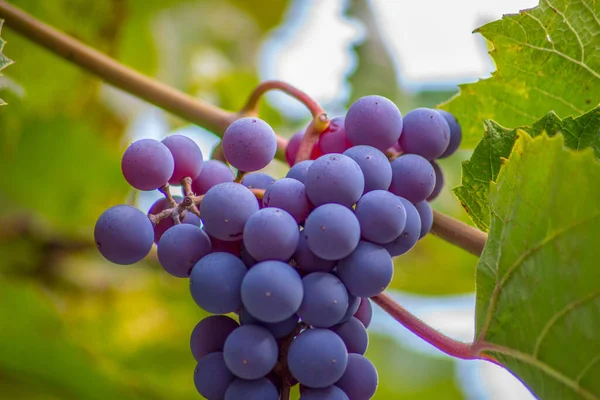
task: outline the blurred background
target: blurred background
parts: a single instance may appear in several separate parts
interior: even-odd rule
[[[187,281],[166,275],[152,256],[135,266],[121,267],[105,262],[96,251],[92,237],[94,222],[105,208],[125,201],[130,192],[120,172],[120,158],[127,144],[143,136],[159,139],[174,132],[185,133],[197,141],[208,159],[219,138],[111,87],[4,28],[3,36],[8,42],[4,53],[17,62],[0,77],[1,97],[10,104],[0,109],[0,392],[0,399],[63,400],[127,399],[176,400],[200,398],[193,386],[194,361],[189,350],[189,333],[204,315],[190,297]],[[355,98],[375,93],[394,100],[404,114],[417,106],[434,106],[457,93],[457,84],[487,77],[494,68],[483,39],[470,33],[473,29],[504,14],[537,5],[535,0],[423,0],[419,1],[267,0],[13,0],[13,4],[132,67],[184,91],[226,109],[240,109],[252,88],[263,79],[281,79],[303,89],[324,105],[331,117],[341,114]],[[452,360],[413,336],[376,307],[367,355],[377,366],[381,381],[375,399],[532,399],[525,388],[507,372],[490,364]],[[426,237],[410,253],[396,259],[395,277],[389,292],[407,308],[450,336],[470,341],[473,335],[475,274],[476,258],[434,237]],[[288,137],[308,122],[309,114],[298,102],[274,92],[261,105],[261,115],[280,134]],[[466,149],[441,162],[447,180],[444,192],[432,205],[439,210],[470,223],[450,189],[460,183],[460,162],[471,155]],[[138,197],[139,207],[145,211],[159,195],[145,192]],[[279,179],[288,168],[276,161],[265,170]]]

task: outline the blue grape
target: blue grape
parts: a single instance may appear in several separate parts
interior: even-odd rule
[[[291,168],[295,164],[295,160],[301,144],[303,138],[305,134],[305,130],[302,130],[295,133],[290,139],[286,147],[285,152],[285,157],[288,164]]]
[[[346,150],[352,147],[352,143],[348,140],[344,125],[344,117],[336,117],[331,119],[328,128],[320,134],[318,141],[318,146],[323,154],[338,153],[342,153]]]
[[[175,134],[167,137],[161,141],[168,148],[172,155],[174,160],[174,170],[172,175],[169,180],[169,184],[175,185],[180,184],[181,179],[188,177],[192,179],[196,178],[201,172],[203,165],[203,157],[200,147],[191,139],[182,135]]]
[[[329,386],[319,389],[307,388],[301,392],[300,400],[349,400],[348,396],[340,389],[335,386]]]
[[[240,258],[248,268],[250,268],[260,262],[253,258],[247,250],[242,243],[242,247],[240,253]]]
[[[364,189],[364,177],[358,164],[353,160],[345,155],[333,153],[325,155],[320,157],[312,163],[308,170],[305,183],[307,196],[313,205],[318,206],[328,203],[336,203],[351,207],[356,203],[362,194]]]
[[[405,154],[392,161],[391,165],[393,173],[392,180],[389,191],[410,201],[415,203],[425,200],[433,192],[435,185],[435,172],[431,163],[421,156],[414,154]]]
[[[384,151],[395,144],[399,139],[403,129],[403,121],[402,116],[397,106],[387,98],[381,96],[373,95],[363,97],[357,100],[350,106],[345,119],[345,127],[348,138],[353,145],[368,145]]]
[[[424,108],[418,108],[408,112],[404,118],[404,124],[399,143],[404,153],[420,155],[428,160],[434,160],[443,154],[449,145],[450,137],[450,128],[444,117],[435,110]]]
[[[234,175],[231,169],[224,163],[218,160],[209,160],[204,162],[201,170],[199,174],[192,182],[192,191],[197,195],[203,195],[211,188],[221,183],[230,182],[234,182]]]
[[[279,400],[279,394],[277,389],[267,378],[259,378],[261,379],[252,380],[236,379],[230,384],[225,394],[224,400]]]
[[[126,265],[133,264],[140,261],[150,252],[154,239],[154,232],[152,224],[147,216],[142,212],[136,208],[128,205],[118,205],[110,208],[101,215],[96,223],[94,233],[94,239],[99,252],[108,260],[116,264]]]
[[[406,212],[403,204],[399,197],[387,191],[381,190],[374,190],[364,195],[358,202],[355,210],[355,214],[360,224],[362,237],[375,243],[381,244],[389,242],[395,239],[404,229],[406,222]]]
[[[292,216],[287,212],[278,208],[265,208],[253,214],[248,220],[244,227],[243,236],[244,247],[252,257],[258,261],[273,260],[288,261],[294,253],[298,241],[299,231],[298,225]]]
[[[302,223],[308,217],[312,205],[307,198],[304,184],[295,179],[289,178],[284,178],[277,181],[267,188],[264,194],[263,201],[264,207],[274,207],[282,209],[288,212],[294,218],[297,223]]]
[[[353,212],[347,208],[338,204],[325,204],[315,209],[306,220],[304,232],[306,236],[308,245],[311,251],[319,257],[328,260],[337,260],[347,256],[356,248],[360,239],[360,225]]]
[[[435,173],[435,185],[432,193],[428,196],[426,200],[430,202],[437,198],[443,188],[444,184],[444,176],[441,168],[437,162],[433,161],[431,163]]]
[[[257,171],[267,166],[273,159],[275,155],[277,147],[276,135],[271,127],[264,121],[255,117],[246,117],[234,121],[225,131],[222,142],[223,152],[229,163],[239,170],[244,171]]]
[[[243,306],[239,315],[241,325],[257,325],[261,326],[265,328],[277,339],[281,339],[289,335],[297,328],[299,320],[298,316],[294,314],[289,318],[280,322],[274,323],[269,323],[263,322],[258,319],[250,314]]]
[[[385,154],[379,150],[371,146],[359,145],[346,150],[343,154],[353,159],[359,166],[364,176],[365,185],[364,186],[364,194],[373,190],[388,190],[392,179],[392,169],[389,161]]]
[[[231,182],[219,184],[213,187],[206,193],[200,206],[201,218],[204,224],[204,228],[209,235],[225,241],[236,241],[242,239],[243,229],[250,216],[259,210],[259,205],[253,193],[246,187],[237,183]]]
[[[343,375],[347,365],[348,355],[345,344],[339,336],[333,332],[327,329],[310,329],[302,332],[293,340],[289,348],[287,358],[288,366],[293,377],[299,381],[303,385],[313,388],[324,388],[333,384],[340,379]]]
[[[404,230],[397,238],[390,242],[383,245],[383,246],[389,253],[393,257],[401,255],[409,251],[416,244],[419,239],[421,231],[421,219],[415,206],[407,200],[400,197],[406,210],[406,224]]]
[[[211,243],[207,234],[201,228],[188,224],[179,224],[167,230],[158,243],[157,252],[158,258],[161,265],[165,271],[174,276],[184,278],[189,277],[191,271],[195,264],[203,257],[211,252]]]
[[[139,190],[148,191],[158,189],[167,183],[172,175],[174,170],[174,160],[172,155],[168,148],[162,143],[156,140],[150,139],[141,139],[131,144],[124,153],[121,164],[122,173],[128,183],[133,187]]]
[[[235,377],[228,369],[224,361],[224,357],[222,352],[213,352],[200,359],[194,373],[194,381],[197,391],[208,400],[220,400],[224,398],[226,391],[230,384],[234,381]]]
[[[303,298],[303,290],[302,281],[298,273],[286,263],[279,261],[264,261],[253,266],[246,275],[242,283],[241,294],[244,307],[255,317],[264,322],[274,323],[283,321],[291,317],[298,311]]]
[[[221,315],[212,315],[201,320],[195,327],[192,332],[190,340],[191,353],[197,362],[206,355],[210,353],[223,351],[224,344],[229,334],[239,326],[237,322],[231,318]]]
[[[372,306],[370,300],[367,298],[361,298],[361,301],[357,310],[353,316],[358,319],[367,329],[370,324],[372,319]]]
[[[276,364],[278,357],[278,348],[277,343],[274,338],[268,330],[262,327],[255,325],[245,325],[236,329],[230,334],[225,343],[223,352],[226,365],[233,374],[240,378],[249,380],[262,378],[270,372]]]
[[[330,329],[340,336],[346,346],[349,353],[354,353],[364,355],[368,346],[368,335],[365,326],[357,318],[353,317],[346,322],[335,326]]]
[[[433,213],[430,205],[425,201],[423,201],[415,204],[415,208],[416,208],[420,217],[421,223],[421,228],[420,232],[419,239],[423,238],[431,229],[433,222]]]
[[[261,172],[253,172],[255,173],[246,174],[242,179],[241,184],[251,189],[266,189],[275,182],[275,179],[269,175]]]
[[[159,240],[166,231],[175,225],[173,219],[168,217],[161,220],[158,224],[154,225],[154,242],[158,244]],[[153,203],[148,212],[148,214],[157,214],[166,209],[171,207],[168,198],[162,197]],[[188,211],[186,211],[180,221],[181,223],[193,225],[199,227],[201,223],[200,218]],[[180,196],[172,196],[178,205],[184,199]]]
[[[348,293],[343,283],[333,274],[321,272],[317,272],[307,275],[302,279],[304,291],[304,298],[298,312],[298,316],[307,324],[321,328],[327,328],[339,323],[344,316],[348,308]]]
[[[216,238],[207,233],[211,241],[212,249],[212,253],[220,252],[224,252],[232,254],[236,256],[241,256],[242,244],[242,240],[234,241],[224,241]]]
[[[344,316],[339,322],[340,324],[349,321],[354,315],[357,311],[359,307],[361,300],[361,298],[353,295],[350,293],[348,293],[348,308]]]
[[[370,399],[376,392],[378,384],[378,375],[376,369],[368,359],[359,354],[349,354],[347,363],[347,367],[342,377],[335,384],[347,394],[350,400],[357,400]]]
[[[299,235],[297,247],[293,257],[299,269],[307,273],[314,272],[330,272],[335,266],[335,261],[331,260],[326,260],[319,257],[310,250],[304,230]]]
[[[212,253],[202,258],[193,268],[190,277],[190,290],[193,298],[198,305],[203,309],[211,313],[218,314],[223,314],[236,311],[241,305],[240,288],[247,269],[242,261],[238,258],[228,253]]]
[[[356,296],[363,297],[372,297],[383,292],[390,283],[393,276],[393,264],[390,254],[381,246],[365,241],[361,241],[353,252],[347,257],[339,261],[337,267],[337,272],[340,279],[346,286],[349,292]]]
[[[288,178],[295,179],[305,184],[306,180],[306,175],[307,177],[309,167],[313,164],[314,160],[304,160],[294,165],[288,172],[286,176]]]
[[[449,126],[450,132],[450,138],[448,146],[442,155],[437,158],[445,158],[455,153],[459,147],[461,142],[462,136],[462,131],[460,126],[454,115],[444,110],[436,110],[445,120]]]

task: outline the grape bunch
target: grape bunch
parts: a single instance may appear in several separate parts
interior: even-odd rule
[[[199,394],[210,400],[277,400],[285,388],[300,384],[301,400],[360,400],[372,398],[378,386],[378,373],[365,355],[368,345],[367,331],[372,313],[370,298],[381,294],[393,280],[393,258],[409,251],[431,228],[434,216],[428,203],[440,193],[444,177],[435,159],[450,156],[460,145],[461,129],[454,117],[446,112],[418,107],[403,117],[394,103],[381,96],[366,96],[353,103],[344,117],[333,118],[312,149],[310,160],[294,163],[304,132],[292,136],[284,154],[291,167],[285,178],[277,180],[259,171],[273,160],[278,146],[274,130],[260,118],[246,117],[233,122],[223,134],[223,153],[229,163],[238,170],[237,179],[227,164],[214,160],[203,162],[199,147],[185,136],[171,135],[161,142],[145,139],[132,143],[123,156],[122,169],[125,179],[137,190],[154,190],[181,183],[184,197],[169,195],[153,204],[147,215],[132,206],[118,205],[102,213],[95,227],[95,241],[102,256],[117,264],[133,264],[144,258],[156,242],[158,259],[165,271],[176,277],[189,278],[191,295],[199,307],[212,314],[198,323],[191,335],[191,352],[197,363],[193,379]]]

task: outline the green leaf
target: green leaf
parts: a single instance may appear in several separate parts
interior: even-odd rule
[[[0,39],[0,71],[2,70],[13,63],[14,62],[3,54],[3,49],[6,43],[2,38],[1,36]],[[1,32],[4,21],[3,19],[0,19],[0,34]],[[6,104],[1,98],[0,101],[0,106],[4,105]],[[2,76],[1,72],[0,76]]]
[[[553,112],[549,113],[531,126],[522,127],[512,130],[507,129],[492,121],[485,121],[485,131],[483,139],[476,148],[470,160],[463,162],[462,171],[462,185],[453,190],[475,223],[481,229],[486,231],[489,227],[490,214],[489,201],[489,182],[496,180],[504,159],[508,158],[514,143],[517,138],[517,130],[523,130],[532,136],[537,136],[544,132],[551,136],[559,133],[563,134],[566,146],[573,149],[592,148],[599,159],[600,157],[600,106],[576,118],[569,117],[562,120]]]
[[[470,84],[461,85],[459,94],[441,107],[457,116],[463,128],[463,146],[472,147],[479,142],[481,125],[484,119],[492,119],[507,127],[515,127],[532,123],[543,115],[552,110],[562,117],[581,114],[597,105],[600,99],[600,2],[592,0],[541,0],[539,6],[485,25],[475,31],[482,34],[490,43],[492,56],[498,68],[491,78]]]
[[[600,255],[600,165],[590,150],[577,152],[564,148],[561,134],[551,138],[543,134],[535,138],[521,132],[509,160],[500,173],[497,183],[492,184],[490,198],[492,217],[489,238],[478,266],[476,319],[477,337],[475,345],[480,350],[491,354],[516,375],[541,399],[600,399],[600,339],[600,276],[598,266]]]

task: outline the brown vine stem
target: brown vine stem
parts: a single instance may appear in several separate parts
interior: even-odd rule
[[[478,257],[480,256],[487,240],[487,234],[471,226],[444,214],[433,210],[434,220],[431,232],[432,234],[441,238],[446,241],[463,249]]]
[[[279,90],[289,95],[304,104],[309,110],[313,118],[317,118],[319,115],[324,113],[324,111],[320,105],[304,92],[285,82],[274,80],[270,81],[265,81],[259,84],[250,95],[245,105],[240,112],[241,115],[246,116],[246,115],[253,116],[257,115],[258,111],[258,106],[261,99],[266,92],[274,90]]]

